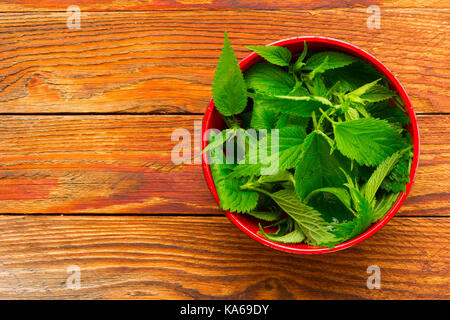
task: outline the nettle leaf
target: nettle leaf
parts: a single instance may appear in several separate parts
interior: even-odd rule
[[[349,106],[344,115],[346,121],[355,120],[360,119],[359,112],[354,108]]]
[[[359,60],[352,56],[342,53],[334,51],[323,51],[325,52],[320,52],[312,55],[307,61],[304,67],[305,70],[312,70],[310,71],[319,70],[324,71],[326,70],[340,68],[351,64]]]
[[[297,126],[287,126],[279,130],[279,170],[283,170],[290,169],[295,167],[298,160],[302,151],[303,142],[306,136],[306,133],[303,127]]]
[[[295,183],[294,177],[291,172],[290,172],[286,170],[279,170],[276,174],[270,175],[265,175],[261,176],[258,180],[258,183],[263,184],[267,183],[271,183],[290,182]]]
[[[395,93],[388,88],[377,84],[381,79],[379,79],[367,84],[366,84],[351,92],[346,94],[345,98],[355,102],[363,104],[367,102],[377,102],[390,99],[395,96]]]
[[[278,162],[278,166],[274,167],[273,175],[281,171],[295,167],[297,161],[302,150],[302,146],[306,135],[305,131],[302,127],[296,126],[288,126],[278,130],[278,153],[272,154],[271,145],[271,137],[269,133],[266,137],[260,140],[258,148],[258,157],[257,161],[253,161],[254,165],[248,162],[240,164],[234,169],[232,174],[230,174],[229,178],[256,176],[261,175],[261,169],[265,167],[268,176],[270,164]],[[261,148],[264,148],[267,147],[267,152],[261,152]],[[275,161],[277,157],[279,161]]]
[[[387,121],[392,124],[396,124],[400,127],[404,127],[410,124],[410,119],[405,111],[395,106],[391,106],[388,101],[383,101],[385,102],[380,102],[366,105],[366,109],[372,117]]]
[[[285,170],[289,169],[294,168],[302,151],[303,142],[306,136],[306,133],[303,127],[297,126],[291,126],[293,125],[279,129],[278,134],[278,153],[266,153],[270,155],[270,163],[278,163],[278,167],[274,169],[273,174],[277,174],[281,170]],[[266,145],[269,149],[271,145],[271,135],[267,135],[267,142],[263,141],[262,145]],[[265,165],[266,169],[269,166]]]
[[[360,99],[364,102],[377,102],[387,100],[395,96],[395,93],[391,90],[383,86],[377,84],[365,93],[360,96]]]
[[[292,57],[291,52],[287,48],[279,46],[247,46],[247,48],[255,52],[260,56],[269,62],[276,65],[281,66],[288,66]]]
[[[358,88],[369,82],[372,82],[383,77],[381,73],[367,63],[362,61],[358,61],[341,68],[328,70],[323,74],[324,80],[327,87],[332,87],[338,85],[344,92],[356,90]],[[388,86],[384,79],[378,82],[384,86]]]
[[[267,239],[276,242],[290,244],[300,243],[304,241],[305,239],[305,235],[301,229],[298,225],[299,224],[295,224],[294,230],[290,232],[283,235],[278,234],[281,232],[273,233],[265,233],[261,225],[260,226],[260,231],[263,236]]]
[[[296,187],[296,192],[302,200],[310,193],[315,190],[325,187],[339,187],[346,182],[346,177],[340,168],[344,168],[350,172],[350,161],[343,156],[338,151],[334,151],[331,155],[331,146],[327,138],[321,133],[314,131],[306,137],[303,145],[302,152],[298,160],[295,173]]]
[[[368,83],[367,83],[360,87],[347,94],[346,93],[346,98],[353,101],[362,103],[364,101],[360,100],[360,96],[366,93],[378,83],[381,79],[378,79],[372,82]]]
[[[257,207],[259,196],[257,192],[249,190],[240,190],[239,188],[247,182],[246,179],[227,179],[228,174],[232,172],[234,165],[224,164],[211,164],[210,166],[212,175],[220,201],[220,205],[222,209],[234,212],[248,213]]]
[[[279,112],[269,108],[267,108],[256,100],[254,103],[252,115],[250,124],[253,129],[271,129],[275,128],[278,118]]]
[[[313,80],[316,75],[325,72],[327,69],[329,57],[327,55],[324,60],[321,63],[321,64],[316,67],[308,74],[308,78],[306,79]],[[309,82],[305,83],[308,84],[308,83]]]
[[[354,191],[356,194],[358,203],[356,205],[358,211],[354,220],[345,223],[335,224],[331,224],[334,228],[333,232],[339,240],[337,241],[340,243],[354,238],[364,232],[371,225],[373,218],[374,213],[372,207],[368,201],[362,196],[360,192],[355,189]]]
[[[227,141],[235,136],[237,131],[234,129],[225,129],[216,135],[212,132],[211,132],[214,136],[209,138],[211,139],[210,140],[207,146],[203,149],[202,153],[209,152],[217,148],[222,145]]]
[[[360,165],[377,166],[385,159],[401,148],[404,143],[400,134],[384,120],[369,118],[333,123],[335,139],[337,147],[348,158],[356,160]]]
[[[400,193],[396,192],[398,193],[393,193],[385,194],[377,201],[374,207],[374,211],[372,219],[372,223],[373,223],[379,220],[384,217],[386,213],[390,210],[398,198]]]
[[[320,193],[330,193],[337,197],[347,208],[351,208],[351,198],[349,193],[346,189],[342,188],[332,187],[326,187],[324,188],[320,188],[315,190],[311,192],[305,197],[304,202],[308,203],[311,198],[316,195]]]
[[[406,192],[406,184],[411,181],[409,177],[410,169],[410,163],[413,156],[413,152],[406,152],[402,157],[387,178],[382,182],[381,186],[384,190],[396,192]]]
[[[304,60],[307,54],[307,52],[308,50],[306,41],[304,41],[304,44],[302,52],[293,66],[293,71],[295,72],[299,72],[303,67],[305,65]]]
[[[281,212],[279,211],[251,211],[247,213],[247,214],[253,217],[267,222],[271,222],[278,221],[281,217]]]
[[[275,127],[279,129],[287,126],[292,125],[300,126],[306,130],[308,126],[310,121],[310,117],[304,117],[292,115],[285,113],[284,114],[280,114]]]
[[[374,198],[376,193],[384,180],[394,168],[398,162],[402,157],[404,152],[400,151],[395,153],[383,161],[374,171],[369,179],[366,183],[362,188],[362,193],[365,198],[371,203]]]
[[[397,192],[395,193],[402,192],[406,192],[406,185],[409,181],[409,179],[408,179],[404,181],[399,181],[387,179],[385,180],[384,180],[381,186],[382,189],[387,191],[390,192]]]
[[[267,108],[284,113],[300,116],[306,117],[310,117],[313,111],[317,112],[319,108],[327,108],[332,106],[331,102],[325,98],[321,97],[311,96],[293,96],[271,95],[258,94],[255,98],[260,104]]]
[[[334,193],[326,192],[318,192],[311,195],[311,197],[303,202],[308,205],[320,212],[325,221],[330,222],[336,223],[349,221],[354,218],[354,214],[352,208],[345,205],[343,203]]]
[[[215,72],[212,88],[212,93],[215,105],[215,106],[220,113],[225,116],[229,116],[241,113],[245,108],[247,104],[247,87],[236,57],[228,39],[227,33],[225,32],[224,44]]]
[[[324,220],[319,212],[312,208],[304,204],[297,198],[295,192],[292,190],[284,189],[274,193],[268,194],[287,214],[293,218],[303,232],[308,243],[314,245],[319,246],[323,244],[332,242],[335,240],[335,236],[331,232],[329,228],[329,224]]]
[[[323,77],[319,76],[316,76],[314,80],[314,86],[313,95],[322,97],[326,97],[327,95],[327,89],[323,80]]]
[[[248,69],[245,73],[245,79],[248,88],[253,90],[256,92],[262,92],[273,95],[279,94],[280,95],[286,95],[290,93],[293,88],[295,84],[295,79],[285,71],[280,68],[270,64],[266,63],[257,63]]]
[[[300,96],[298,97],[304,96],[308,96],[310,95],[309,91],[305,88],[303,87],[301,82],[297,82],[294,87],[288,94],[288,96]]]

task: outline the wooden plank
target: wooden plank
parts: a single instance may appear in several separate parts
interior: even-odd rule
[[[435,0],[418,0],[413,2],[405,0],[379,0],[375,1],[363,0],[352,0],[348,1],[340,0],[286,0],[282,1],[264,0],[174,0],[126,0],[104,1],[84,0],[75,2],[83,11],[127,11],[150,10],[181,10],[218,9],[306,9],[352,7],[367,7],[370,5],[377,5],[381,7],[390,7],[401,8],[405,7],[428,8],[436,8],[449,7],[444,2]],[[65,9],[75,3],[71,0],[44,0],[38,2],[34,0],[11,0],[0,3],[0,11],[65,11]]]
[[[249,238],[224,217],[135,217],[125,216],[93,217],[23,216],[19,217],[3,216],[0,220],[0,298],[74,298],[101,299],[124,298],[155,299],[400,299],[450,299],[448,288],[450,256],[449,218],[395,218],[376,235],[350,249],[326,255],[304,256],[282,253],[266,247]],[[367,268],[372,265],[380,266],[381,273],[381,290],[367,290]],[[67,268],[74,265],[80,267],[81,289],[73,290],[66,287]]]
[[[148,116],[143,115],[101,116],[42,116],[0,116],[0,212],[5,213],[175,213],[180,214],[221,213],[206,184],[201,166],[197,164],[187,164],[175,165],[171,159],[171,150],[180,140],[171,141],[172,131],[185,127],[193,135],[194,121],[201,121],[201,116]],[[448,184],[450,180],[450,116],[438,115],[419,115],[419,126],[421,130],[421,158],[416,180],[411,193],[400,211],[402,215],[424,215],[437,216],[450,214]]]
[[[220,11],[191,11],[137,12],[82,13],[81,30],[69,30],[66,25],[67,13],[0,13],[0,113],[90,113],[94,112],[161,113],[203,113],[210,98],[210,91],[214,70],[221,48],[224,30],[228,30],[239,59],[250,53],[244,45],[264,44],[284,38],[302,35],[316,35],[333,37],[348,41],[374,54],[394,72],[407,90],[417,112],[450,113],[450,83],[449,74],[450,47],[448,39],[450,10],[441,9],[383,9],[381,30],[367,28],[368,15],[364,8],[349,9],[323,9],[311,11]]]

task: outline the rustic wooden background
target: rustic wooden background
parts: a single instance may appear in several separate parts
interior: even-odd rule
[[[0,298],[76,298],[299,299],[409,298],[426,299],[449,299],[450,232],[450,111],[449,42],[450,2],[434,0],[288,0],[282,1],[232,0],[77,0],[5,0],[0,5]],[[396,217],[372,238],[348,250],[327,255],[311,256],[290,255],[269,249],[250,239],[227,220],[218,208],[207,187],[200,165],[174,165],[170,159],[172,130],[179,128],[193,129],[194,121],[200,121],[210,96],[210,88],[225,29],[240,59],[249,52],[244,46],[261,44],[296,35],[322,35],[349,41],[374,54],[394,72],[409,93],[417,113],[422,141],[419,171],[412,192]],[[366,7],[372,3],[381,7],[381,30],[368,30]],[[68,30],[66,8],[73,3],[81,7],[81,30]],[[374,264],[381,267],[381,290],[366,289],[367,267]],[[73,290],[66,287],[67,269],[72,264],[81,268],[81,289]]]

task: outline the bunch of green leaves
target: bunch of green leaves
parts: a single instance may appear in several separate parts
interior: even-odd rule
[[[270,240],[283,243],[305,243],[316,246],[333,246],[356,237],[385,215],[405,189],[409,178],[412,156],[411,140],[406,129],[409,119],[399,98],[379,72],[367,63],[353,56],[334,51],[308,52],[307,43],[299,54],[294,54],[285,47],[275,46],[255,46],[247,47],[265,59],[242,73],[225,32],[225,41],[215,73],[212,89],[214,102],[229,128],[217,134],[204,151],[220,160],[210,165],[222,209],[249,215],[260,221],[260,234]],[[234,150],[244,150],[245,157],[233,156],[232,161],[226,161],[222,147],[225,143],[232,145]],[[278,147],[277,151],[263,152],[263,147],[275,139],[271,130],[277,130]],[[267,130],[267,134],[242,137],[239,132],[247,133],[250,129]],[[269,170],[270,164],[276,160],[276,170]],[[248,154],[251,146],[255,152]]]

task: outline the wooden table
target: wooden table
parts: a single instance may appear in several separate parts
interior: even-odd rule
[[[450,153],[449,2],[433,0],[374,0],[381,10],[381,29],[368,29],[366,8],[373,1],[359,0],[287,0],[283,1],[217,0],[142,1],[136,0],[93,1],[9,0],[0,2],[0,216],[0,298],[38,298],[261,299],[407,299],[449,299]],[[410,96],[418,116],[421,138],[420,166],[412,192],[396,217],[374,237],[350,249],[327,255],[305,256],[286,254],[264,247],[241,232],[220,211],[206,185],[200,164],[174,165],[171,160],[171,135],[174,129],[184,128],[192,132],[195,120],[200,122],[210,96],[211,82],[223,39],[223,30],[227,30],[239,59],[248,54],[245,45],[265,44],[275,40],[300,35],[329,36],[348,41],[374,54],[394,72]],[[68,29],[66,7],[77,3],[81,9],[81,29]],[[366,286],[370,264],[381,267],[381,290],[369,290]],[[71,265],[80,268],[80,289],[67,284]]]

